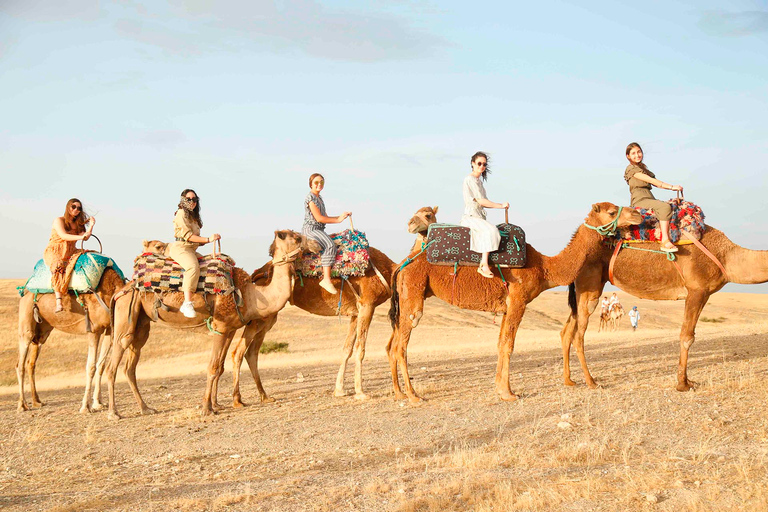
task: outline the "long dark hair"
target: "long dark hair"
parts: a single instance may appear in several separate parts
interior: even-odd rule
[[[63,218],[65,231],[71,234],[81,234],[86,231],[85,226],[89,218],[84,209],[82,209],[82,201],[76,198],[72,198],[67,201]],[[81,209],[77,216],[72,216],[70,207],[74,203],[78,203],[81,205]]]
[[[481,178],[485,181],[487,181],[487,175],[491,172],[490,167],[490,159],[486,153],[478,151],[471,158],[471,163],[473,163],[480,157],[484,157],[486,160],[486,165],[485,169],[481,175]]]
[[[632,142],[627,146],[625,154],[628,159],[629,154],[632,149],[636,147],[636,148],[640,149],[640,151],[644,153],[641,146],[636,142]],[[645,165],[643,161],[642,161],[637,164],[638,168],[639,167],[644,171],[648,171],[648,169],[646,165]]]
[[[181,194],[181,199],[178,205],[178,208],[183,210],[187,216],[196,222],[198,226],[202,228],[203,224],[200,213],[201,209],[200,200],[201,202],[199,195],[192,189],[184,189]],[[189,210],[184,207],[184,200],[189,192],[194,193],[197,199],[196,205],[193,210]]]

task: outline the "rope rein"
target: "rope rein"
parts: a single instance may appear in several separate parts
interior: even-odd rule
[[[619,219],[624,207],[620,206],[617,214],[613,221],[610,222],[601,226],[592,226],[584,222],[583,225],[590,229],[594,230],[600,235],[605,237],[614,236],[616,233]]]

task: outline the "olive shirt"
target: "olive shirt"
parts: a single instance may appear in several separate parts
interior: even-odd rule
[[[631,206],[647,209],[651,209],[658,220],[665,221],[671,220],[672,216],[672,208],[668,202],[655,199],[651,191],[652,184],[634,177],[638,173],[642,173],[655,179],[655,175],[650,170],[644,169],[634,164],[630,164],[625,171],[624,177],[629,186],[631,195]]]
[[[189,238],[193,235],[198,236],[200,235],[200,227],[193,219],[189,218],[185,211],[182,209],[178,209],[173,220],[175,243],[195,250],[202,244],[189,242]]]

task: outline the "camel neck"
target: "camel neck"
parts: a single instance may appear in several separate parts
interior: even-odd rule
[[[294,271],[294,264],[284,264],[274,266],[272,271],[273,273],[272,277],[268,284],[262,286],[251,283],[244,291],[244,299],[245,305],[243,317],[248,322],[255,319],[270,316],[280,311],[285,305],[289,299],[291,294],[293,282],[292,275]]]
[[[702,240],[705,246],[717,256],[723,264],[727,272],[731,282],[741,284],[757,284],[768,282],[768,251],[762,250],[753,250],[742,247],[732,242],[720,231],[708,226],[706,235]],[[711,242],[708,238],[712,238]]]
[[[575,280],[585,263],[591,258],[595,258],[602,242],[602,237],[596,232],[581,224],[568,244],[559,254],[551,257],[540,255],[545,278],[549,288],[569,285]]]

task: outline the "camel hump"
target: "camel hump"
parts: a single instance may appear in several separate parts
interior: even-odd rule
[[[369,250],[369,244],[365,233],[357,230],[348,229],[339,233],[335,233],[328,235],[336,246],[336,254],[331,270],[332,277],[339,277],[343,278],[363,276],[368,268],[370,259]],[[297,260],[296,269],[303,277],[321,277],[323,273],[320,254],[306,252]]]
[[[171,258],[158,253],[143,253],[135,258],[133,279],[134,285],[137,289],[159,293],[174,291],[180,291],[183,277],[183,268]],[[228,294],[234,292],[233,271],[236,262],[226,254],[207,255],[198,258],[200,269],[200,275],[195,292],[211,294]]]
[[[668,201],[672,209],[672,216],[669,226],[669,238],[675,244],[683,237],[681,231],[685,231],[699,241],[705,231],[705,216],[701,208],[692,202],[673,200]],[[619,229],[619,237],[624,240],[633,241],[643,241],[660,242],[662,237],[659,223],[652,209],[645,209],[638,207],[634,208],[643,216],[643,223]]]
[[[110,258],[97,252],[85,251],[75,255],[71,258],[65,274],[69,276],[69,290],[79,293],[87,293],[96,290],[105,271],[110,267],[124,280],[124,274],[115,262]],[[52,284],[52,273],[42,258],[34,267],[33,273],[23,288],[34,293],[53,293]]]
[[[470,250],[471,237],[469,228],[457,225],[435,223],[430,225],[427,237],[426,248],[427,261],[432,264],[439,265],[458,265],[476,266],[480,264],[481,254]],[[488,259],[491,264],[503,267],[520,268],[525,267],[527,259],[525,233],[521,227],[511,224],[504,223],[497,226],[501,239],[498,250],[491,252]]]

